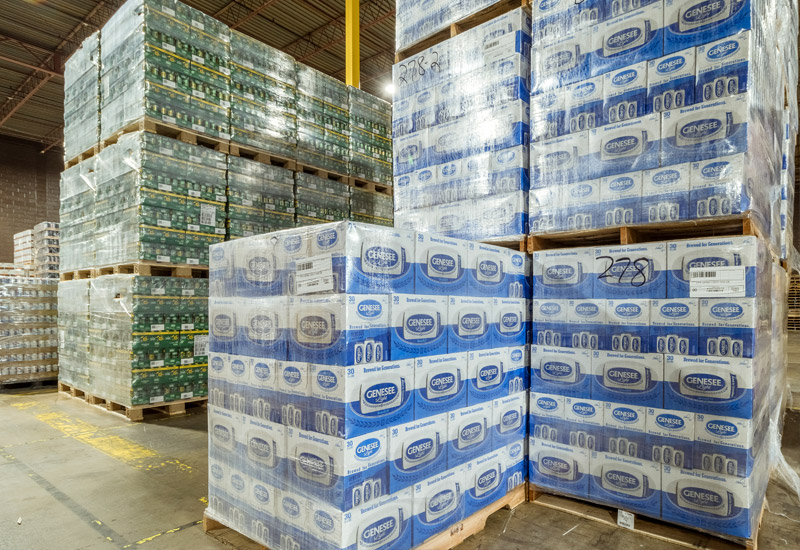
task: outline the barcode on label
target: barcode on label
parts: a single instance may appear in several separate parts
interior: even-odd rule
[[[694,279],[695,278],[715,278],[718,276],[716,271],[690,271],[690,278]]]
[[[484,45],[484,50],[487,50],[495,47],[499,45],[500,44],[500,40],[495,40],[490,42],[489,42]]]
[[[308,270],[313,268],[313,262],[308,261],[310,262],[304,262],[297,264],[297,268],[296,266],[297,271],[303,271]]]
[[[188,399],[193,398],[193,392],[182,392],[181,395],[181,399]]]
[[[211,226],[216,225],[216,208],[212,205],[206,205],[201,205],[200,222],[201,225],[207,225]]]
[[[193,356],[192,358],[182,358],[181,361],[181,366],[193,364],[194,360]]]
[[[196,335],[194,341],[194,351],[193,349],[194,356],[204,356],[208,355],[208,351],[209,335]]]
[[[149,401],[151,404],[156,403],[163,402],[164,400],[164,396],[162,395],[158,396],[154,396],[149,398],[151,399]]]

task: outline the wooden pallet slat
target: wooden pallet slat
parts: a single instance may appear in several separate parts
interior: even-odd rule
[[[66,271],[60,273],[59,280],[62,281],[69,281],[81,279],[88,279],[92,277],[92,269],[82,269],[78,270]]]
[[[163,276],[183,278],[208,278],[208,267],[195,265],[183,264],[170,264],[148,261],[138,261],[140,262],[123,263],[107,266],[93,268],[92,273],[93,278],[105,275],[118,274],[130,274],[144,276]]]
[[[760,514],[756,532],[751,539],[732,538],[724,538],[679,525],[655,519],[651,519],[637,513],[632,531],[645,536],[688,548],[714,550],[740,550],[744,547],[749,550],[757,550],[757,534],[763,519],[766,502],[765,498]],[[529,488],[528,500],[534,504],[614,527],[619,528],[617,521],[618,509],[577,498],[553,494],[551,491],[537,487],[531,484]]]
[[[282,167],[288,170],[296,170],[297,160],[283,155],[273,153],[257,148],[240,144],[230,143],[229,150],[229,155],[244,158],[265,164]]]
[[[120,129],[110,136],[100,141],[99,151],[118,142],[121,137],[127,134],[137,132],[147,132],[179,140],[189,144],[203,146],[225,154],[229,153],[230,145],[230,140],[209,135],[187,128],[157,120],[149,116],[144,116]]]
[[[185,414],[187,407],[205,407],[208,398],[204,396],[195,397],[172,401],[138,405],[124,405],[107,398],[93,394],[62,381],[58,381],[58,391],[65,393],[72,397],[77,398],[97,407],[122,416],[133,422],[143,421],[148,413],[155,413],[170,416]]]
[[[65,170],[70,168],[98,154],[100,149],[99,144],[93,144],[92,146],[78,155],[66,161],[65,160],[64,168]]]
[[[312,175],[324,179],[335,181],[346,184],[348,184],[349,176],[330,170],[316,167],[312,165],[303,163],[298,160],[296,164],[296,171]]]
[[[388,196],[393,196],[393,186],[376,182],[355,176],[349,176],[347,182],[350,186],[358,189]]]

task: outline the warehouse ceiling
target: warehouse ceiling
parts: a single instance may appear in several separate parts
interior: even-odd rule
[[[120,0],[0,0],[0,134],[41,142],[43,151],[62,145],[63,119],[63,62],[77,49],[84,38],[101,27],[124,1]],[[292,55],[299,61],[344,81],[345,67],[345,0],[182,0],[187,4],[215,17],[235,29]],[[361,88],[376,95],[384,96],[384,88],[390,77],[394,48],[395,0],[362,0],[360,16],[361,34]]]

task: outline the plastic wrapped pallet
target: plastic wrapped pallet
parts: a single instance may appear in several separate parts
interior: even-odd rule
[[[779,46],[781,34],[796,34],[797,7],[782,6],[790,15],[778,26],[773,3],[759,0],[705,19],[705,5],[689,0],[659,0],[637,4],[585,2],[579,5],[563,2],[538,3],[533,9],[530,209],[531,228],[533,232],[565,231],[715,217],[751,213],[778,245],[779,209],[775,207],[779,189],[781,121],[785,95],[784,74],[796,80],[797,48]]]
[[[100,32],[95,32],[89,36],[65,63],[64,70],[64,158],[68,161],[93,148],[99,140],[100,120]]]
[[[89,388],[89,338],[90,334],[89,327],[90,316],[89,307],[89,296],[91,284],[91,279],[76,279],[69,281],[61,281],[58,285],[58,326],[59,354],[58,358],[59,370],[59,380],[73,387],[80,388]]]
[[[57,290],[56,281],[41,278],[9,276],[0,276],[0,383],[40,379],[44,373],[51,373],[54,379],[58,368],[57,303]]]
[[[34,261],[34,272],[36,277],[43,278],[58,278],[59,274],[60,252],[60,231],[58,222],[42,222],[34,226],[33,235]]]
[[[350,194],[350,187],[344,183],[297,171],[294,175],[295,181],[295,211],[298,226],[344,220],[349,218],[350,212],[349,200]]]
[[[365,190],[354,187],[350,189],[350,218],[351,220],[380,225],[393,226],[393,200],[392,196]]]
[[[95,216],[96,164],[95,156],[65,170],[61,174],[59,219],[60,217],[60,270],[67,271],[95,266],[95,251],[96,245],[94,237],[97,224]]]
[[[348,95],[347,87],[340,81],[297,62],[297,127],[298,161],[302,164],[342,174],[347,174],[349,154],[349,138]]]
[[[229,239],[252,236],[295,226],[294,175],[290,170],[230,155],[228,159],[228,207],[227,218]]]
[[[20,265],[33,266],[34,257],[33,236],[33,230],[26,230],[13,235],[14,255],[14,263]]]
[[[797,137],[797,121],[792,119],[792,114],[790,110],[785,110],[783,122],[782,163],[780,179],[780,234],[779,238],[781,258],[791,259],[794,247],[794,236],[793,227],[795,192],[795,152]]]
[[[209,516],[272,548],[342,549],[360,547],[411,549],[524,484],[527,312],[525,255],[506,249],[427,234],[349,222],[342,222],[280,231],[212,246],[209,373]],[[520,269],[509,274],[506,268],[520,264]]]
[[[89,354],[87,387],[76,384],[82,390],[124,406],[165,402],[207,395],[207,353],[205,344],[208,330],[207,311],[208,280],[165,277],[144,277],[132,275],[108,275],[92,279],[89,295]]]
[[[288,55],[236,31],[231,31],[231,140],[235,143],[256,147],[268,152],[293,158],[296,153],[297,134],[296,89],[296,72],[294,59]]]
[[[773,444],[785,386],[785,335],[774,293],[785,287],[785,272],[769,253],[767,244],[757,237],[716,237],[672,242],[536,251],[533,260],[533,344],[531,348],[530,481],[547,489],[729,537],[753,538],[760,517],[767,483],[776,459]]]
[[[417,0],[403,0],[397,2],[395,50],[400,51],[411,46],[440,31],[448,28],[452,24],[495,3],[490,0],[467,0],[456,2],[451,2],[444,0],[436,0],[429,2],[421,2]]]
[[[350,148],[349,169],[350,174],[362,179],[392,186],[391,104],[353,87],[348,87],[349,107]]]
[[[230,138],[230,32],[227,26],[202,12],[174,0],[129,0],[105,24],[101,33],[101,139],[106,139],[144,116],[226,140]]]
[[[226,220],[226,156],[213,150],[146,132],[134,132],[120,137],[118,142],[102,150],[97,161],[95,202],[96,232],[95,266],[102,266],[143,260],[175,264],[208,265],[208,245],[224,240]]]
[[[415,58],[393,66],[393,80],[396,91],[393,107],[393,139],[395,186],[395,218],[397,227],[439,232],[450,236],[480,240],[521,235],[527,232],[528,153],[530,42],[531,23],[529,15],[523,9],[517,9],[460,34],[420,53],[430,66],[419,67]]]

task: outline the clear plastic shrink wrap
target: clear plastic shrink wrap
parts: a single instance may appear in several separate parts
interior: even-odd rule
[[[435,235],[345,221],[276,232],[211,246],[209,325],[209,515],[270,548],[312,549],[411,548],[519,487],[525,480],[525,433],[529,288],[529,263],[524,253]]]
[[[477,240],[517,236],[527,232],[528,151],[530,47],[531,20],[526,11],[517,9],[458,35],[393,66],[394,87],[393,122],[396,226]]]
[[[95,32],[89,36],[64,64],[64,158],[68,161],[93,148],[99,140],[100,94],[100,32]]]
[[[348,90],[349,110],[350,148],[349,173],[359,178],[392,186],[392,148],[391,133],[392,125],[391,104],[349,85]]]
[[[70,271],[94,266],[96,244],[94,238],[97,222],[95,215],[95,199],[96,179],[95,174],[96,158],[95,156],[65,170],[61,173],[60,190],[60,204],[59,213],[60,223],[61,271]]]
[[[101,266],[144,260],[175,264],[208,265],[208,245],[224,240],[226,229],[226,155],[207,148],[184,143],[177,140],[145,132],[135,132],[121,136],[117,142],[103,149],[97,158],[95,205],[95,266]]]
[[[133,0],[125,3],[102,28],[100,44],[102,64],[101,75],[101,139],[108,138],[144,116],[226,140],[230,138],[230,31],[226,25],[195,9],[174,0]]]
[[[452,24],[493,4],[493,0],[461,0],[456,2],[445,0],[422,1],[418,0],[402,0],[397,2],[395,18],[396,22],[395,50],[400,51],[448,27]]]
[[[796,98],[796,47],[778,46],[783,35],[796,44],[797,7],[785,2],[758,0],[729,4],[717,11],[709,2],[693,0],[656,0],[632,5],[619,2],[537,2],[533,6],[531,129],[531,171],[530,220],[532,232],[564,231],[716,217],[750,212],[778,245],[780,179],[782,122],[785,93]],[[789,15],[777,26],[776,8]],[[796,107],[790,125],[796,133]]]
[[[57,304],[57,284],[53,279],[6,275],[0,275],[0,381],[5,383],[30,379],[30,375],[52,372],[54,379],[58,368]]]
[[[755,535],[770,474],[781,463],[780,440],[786,365],[785,310],[786,272],[771,256],[766,242],[756,237],[719,237],[671,242],[538,251],[534,253],[529,435],[530,481],[537,486],[725,536],[749,538]]]

